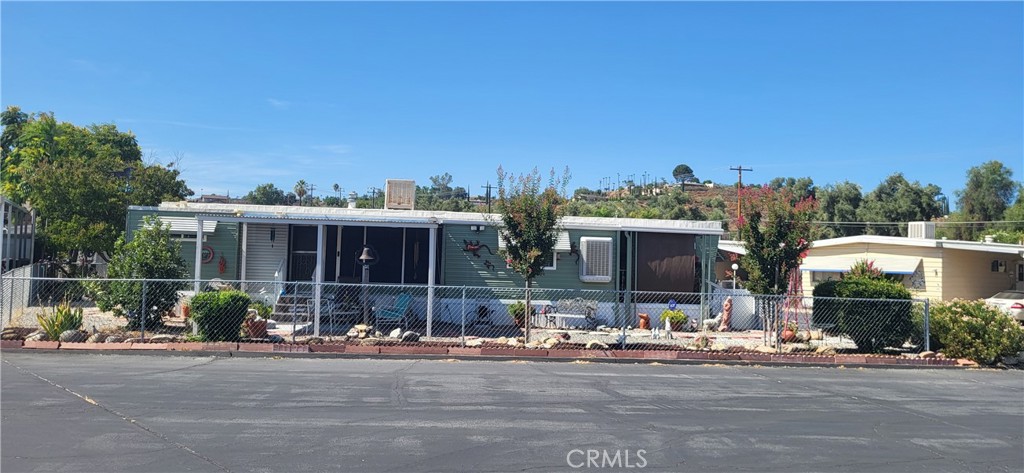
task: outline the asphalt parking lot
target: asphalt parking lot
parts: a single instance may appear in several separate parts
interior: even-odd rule
[[[482,361],[233,358],[4,352],[0,366],[0,469],[4,472],[43,471],[105,472],[126,471],[591,471],[887,471],[1024,471],[1024,371],[918,370]]]

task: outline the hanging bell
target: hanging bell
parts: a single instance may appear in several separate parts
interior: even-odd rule
[[[372,253],[372,250],[368,247],[364,247],[361,255],[358,259],[364,264],[368,264],[375,259]]]

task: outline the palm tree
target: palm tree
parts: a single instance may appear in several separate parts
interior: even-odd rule
[[[302,205],[303,198],[307,193],[308,188],[308,184],[303,180],[301,179],[295,184],[294,191],[298,199],[299,205]]]

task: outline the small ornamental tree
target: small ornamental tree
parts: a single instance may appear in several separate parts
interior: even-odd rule
[[[743,204],[742,219],[739,230],[741,239],[746,245],[747,254],[742,257],[742,265],[748,273],[748,289],[757,294],[785,294],[790,271],[798,267],[810,246],[810,242],[813,238],[811,222],[816,211],[816,201],[810,197],[798,199],[787,189],[775,190],[766,186],[758,188],[745,188],[740,190]]]
[[[496,203],[500,221],[495,224],[499,229],[499,235],[506,247],[499,252],[510,268],[525,279],[525,306],[530,307],[530,290],[533,279],[543,274],[545,256],[550,255],[557,241],[560,220],[564,213],[566,200],[564,195],[570,175],[567,167],[561,177],[557,177],[552,169],[547,187],[542,187],[542,179],[536,168],[530,173],[517,176],[508,174],[499,165],[498,172],[498,198]],[[524,330],[527,341],[530,333],[530,317],[524,317]]]
[[[188,277],[184,260],[180,257],[180,245],[171,238],[169,227],[162,226],[159,219],[154,216],[146,216],[142,228],[135,232],[131,241],[126,242],[123,235],[116,241],[114,253],[108,267],[108,277],[116,280],[104,285],[95,284],[98,307],[105,311],[113,311],[115,315],[128,317],[128,329],[138,329],[143,315],[146,319],[146,327],[154,327],[160,324],[163,316],[174,307],[178,299],[177,291],[184,289],[187,285],[184,279]],[[152,279],[161,281],[148,281],[144,283],[140,279]]]

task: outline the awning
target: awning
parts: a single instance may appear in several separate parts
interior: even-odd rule
[[[873,262],[873,266],[888,274],[913,274],[921,263],[921,258],[917,257],[897,255],[871,255],[856,254],[852,255],[818,256],[807,256],[801,265],[801,269],[805,271],[824,272],[848,272],[853,265],[859,261],[866,260]]]
[[[168,217],[160,216],[160,221],[165,225],[170,224],[170,231],[174,234],[195,234],[197,229],[197,221],[195,218],[179,217]],[[214,232],[218,222],[214,220],[203,220],[203,234],[210,234]]]
[[[554,247],[554,251],[558,252],[563,251],[567,252],[571,250],[569,234],[567,231],[559,232],[558,238]],[[498,242],[498,249],[504,249],[506,246],[504,242],[504,239],[499,237]]]

